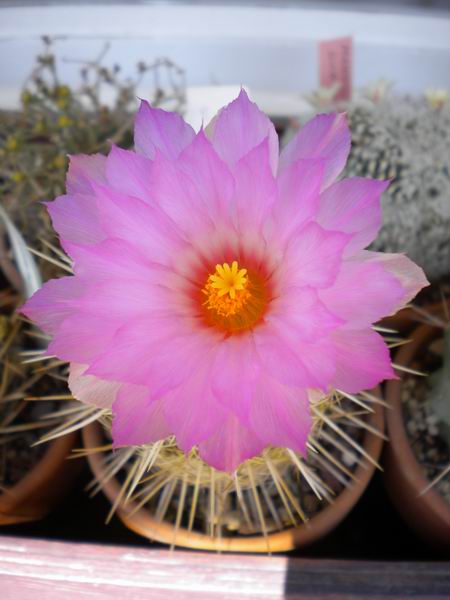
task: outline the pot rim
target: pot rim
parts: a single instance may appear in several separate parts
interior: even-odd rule
[[[386,399],[389,406],[386,417],[390,448],[396,459],[402,465],[402,469],[409,483],[417,493],[417,497],[421,497],[426,509],[432,512],[440,519],[450,524],[450,506],[435,488],[429,488],[425,493],[421,493],[429,486],[430,482],[426,477],[423,469],[413,452],[406,431],[402,413],[400,393],[403,382],[399,379],[388,381],[386,388]],[[395,357],[395,362],[403,366],[409,366],[423,346],[439,335],[439,328],[426,323],[418,326],[411,334],[412,341],[400,348]]]
[[[126,509],[122,506],[117,507],[117,514],[124,524],[133,531],[152,540],[176,546],[194,549],[236,552],[256,552],[260,553],[281,552],[308,545],[324,536],[343,520],[357,502],[365,490],[376,468],[367,459],[362,459],[355,472],[355,481],[351,482],[334,501],[314,516],[306,523],[267,535],[215,538],[208,535],[180,528],[175,532],[174,525],[154,520],[148,509],[142,508],[130,516],[129,514],[136,505],[128,500]],[[94,448],[102,445],[101,425],[95,421],[82,430],[84,448]],[[383,444],[382,438],[366,430],[363,446],[366,451],[376,462],[380,456]],[[116,503],[120,490],[120,485],[114,476],[101,487],[103,492],[112,504]],[[380,404],[375,404],[369,418],[369,424],[382,432],[384,428],[384,407]],[[103,467],[101,453],[89,453],[87,457],[91,469],[96,478],[100,479]],[[380,389],[376,388],[375,393],[381,394]]]
[[[37,520],[43,517],[47,512],[41,502],[41,493],[50,481],[54,484],[54,477],[77,441],[77,432],[72,432],[49,442],[49,446],[39,461],[17,482],[0,493],[0,524],[9,524]]]

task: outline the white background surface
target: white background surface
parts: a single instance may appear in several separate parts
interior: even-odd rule
[[[105,41],[112,43],[105,64],[119,63],[126,72],[133,72],[138,60],[150,61],[162,56],[169,57],[185,70],[187,85],[200,86],[219,84],[229,86],[247,85],[254,95],[264,97],[265,108],[274,114],[292,114],[300,92],[310,91],[318,86],[318,42],[350,34],[354,39],[354,83],[358,88],[381,77],[394,81],[399,91],[421,93],[428,86],[450,88],[450,14],[435,16],[424,13],[393,14],[367,11],[329,10],[297,7],[194,5],[112,5],[43,6],[0,7],[0,106],[15,106],[20,88],[33,65],[35,56],[41,49],[40,36],[47,35],[58,37],[57,50],[59,57],[91,59],[98,54]],[[78,65],[64,63],[63,72],[67,83],[78,81]]]

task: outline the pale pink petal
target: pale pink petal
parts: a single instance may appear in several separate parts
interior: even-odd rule
[[[381,264],[353,260],[344,262],[337,278],[332,287],[319,291],[319,296],[327,307],[346,322],[345,328],[360,329],[368,326],[394,311],[404,296],[405,292],[400,282]]]
[[[246,423],[254,393],[256,383],[260,370],[260,365],[253,337],[250,332],[235,336],[229,336],[217,345],[216,359],[211,369],[211,385],[213,392],[220,403],[237,416],[242,423]]]
[[[84,374],[89,365],[71,363],[68,381],[69,388],[74,398],[86,404],[106,409],[111,408],[121,385],[120,383],[102,380],[92,376]]]
[[[189,185],[193,185],[193,201],[198,202],[198,206],[193,206],[193,210],[202,210],[217,225],[229,220],[230,203],[234,192],[234,180],[228,167],[218,155],[211,142],[206,136],[202,129],[190,144],[183,150],[177,162],[177,168],[189,177]]]
[[[278,162],[278,136],[272,123],[264,113],[260,111],[256,104],[250,101],[243,88],[237,98],[221,110],[208,126],[206,131],[219,155],[231,168],[245,155],[262,142],[266,137],[270,138],[267,150],[272,171],[276,175]]]
[[[106,160],[106,168],[105,168],[107,184],[116,190],[130,196],[134,196],[142,199],[146,201],[150,201],[150,173],[152,165],[152,161],[144,156],[131,151],[125,150],[113,145],[109,154]]]
[[[382,222],[381,207],[381,195],[388,186],[390,181],[383,181],[354,177],[337,182],[321,194],[317,222],[327,230],[340,231],[350,234],[354,234],[345,251],[345,256],[349,256],[370,244],[376,236]]]
[[[141,199],[117,192],[105,186],[95,186],[96,199],[98,210],[98,217],[102,227],[110,238],[119,238],[126,241],[135,250],[139,250],[147,261],[156,262],[166,264],[171,261],[176,253],[181,252],[186,246],[186,241],[182,239],[180,231],[167,215],[157,206],[151,206]]]
[[[105,233],[101,226],[98,216],[96,201],[91,189],[90,195],[74,194],[76,195],[64,195],[49,203],[45,203],[51,218],[53,226],[60,236],[61,243],[64,248],[67,241],[84,244],[93,244],[98,242],[105,238]]]
[[[328,338],[322,338],[314,342],[301,341],[289,323],[277,322],[276,324],[268,323],[263,327],[255,328],[253,334],[259,359],[266,372],[274,379],[283,384],[298,388],[315,388],[326,389],[329,382],[335,371],[334,351],[332,343]]]
[[[209,374],[209,368],[212,359],[211,355],[203,357],[202,363],[198,363],[196,370],[191,369],[192,374],[185,384],[178,387],[167,394],[164,398],[164,409],[165,419],[171,432],[175,435],[177,444],[184,452],[188,452],[195,446],[208,438],[223,425],[228,413],[215,399],[211,390],[211,380]]]
[[[57,333],[48,346],[48,353],[66,361],[84,364],[89,364],[99,355],[109,347],[116,331],[120,325],[116,320],[110,320],[106,314],[101,320],[96,316],[74,313],[63,321],[59,327]]]
[[[306,456],[306,444],[311,428],[311,419],[308,395],[305,390],[288,387],[267,376],[262,376],[259,381],[255,391],[255,400],[252,405],[251,412],[251,427],[265,443],[277,447],[287,447]]]
[[[117,239],[111,239],[94,246],[69,246],[69,250],[75,261],[74,266],[78,285],[85,285],[85,293],[77,296],[71,304],[71,309],[98,316],[100,320],[107,306],[108,317],[122,319],[123,323],[138,316],[191,316],[198,307],[194,300],[186,293],[191,285],[184,277],[163,266],[147,261],[127,243]]]
[[[299,387],[316,387],[318,383],[317,379],[311,374],[295,351],[278,335],[278,331],[272,329],[272,331],[267,327],[262,327],[255,330],[254,334],[256,347],[261,364],[271,375],[279,381],[288,385]]]
[[[193,140],[195,133],[191,126],[185,122],[181,116],[173,112],[169,112],[159,108],[153,108],[147,101],[142,100],[135,120],[134,139],[136,151],[146,156],[151,159],[155,157],[157,150],[169,159],[175,159],[188,144]]]
[[[166,438],[171,434],[164,417],[163,400],[154,401],[151,397],[150,390],[145,386],[125,384],[120,388],[113,406],[113,415],[112,432],[114,447],[150,444]]]
[[[143,253],[124,240],[113,238],[94,245],[87,246],[75,244],[66,244],[66,249],[74,262],[74,270],[77,277],[96,278],[91,281],[97,284],[113,278],[126,281],[133,280],[146,280],[153,283],[157,283],[163,279],[167,270],[145,257]]]
[[[350,150],[351,136],[345,114],[319,114],[303,126],[297,134],[282,151],[280,157],[280,171],[300,159],[322,158],[325,162],[325,168],[322,189],[326,188],[334,181],[344,168]]]
[[[55,334],[63,320],[72,314],[77,301],[86,294],[86,283],[72,276],[62,278],[50,280],[47,282],[21,307],[20,312],[38,324],[41,329],[46,332],[51,334]]]
[[[176,162],[165,159],[161,154],[157,154],[153,164],[151,179],[151,185],[152,195],[156,203],[181,230],[186,237],[196,238],[207,233],[209,237],[213,235],[219,214],[212,215],[210,206],[205,202],[203,192],[194,180]]]
[[[101,154],[86,155],[82,154],[78,155],[70,156],[70,161],[66,181],[66,185],[68,194],[90,194],[92,191],[91,184],[92,180],[101,183],[105,183],[105,171],[106,157]]]
[[[334,388],[350,393],[357,393],[363,390],[371,389],[385,379],[392,379],[396,377],[391,365],[389,351],[382,337],[377,333],[369,329],[363,330],[341,330],[333,333],[332,337],[335,348],[336,364],[336,372],[331,383]]]
[[[209,465],[219,470],[231,473],[235,471],[241,463],[248,459],[260,454],[266,445],[253,431],[246,427],[233,415],[229,415],[216,432],[206,440],[199,444],[198,450],[201,458]]]
[[[262,142],[239,160],[234,169],[234,176],[236,184],[233,203],[228,209],[233,212],[239,229],[245,236],[249,230],[257,230],[266,219],[277,198],[277,190],[276,181],[272,173],[269,162],[268,145],[269,139],[265,138]]]
[[[280,325],[291,330],[298,339],[313,342],[330,333],[345,322],[334,310],[334,306],[330,303],[326,306],[320,299],[318,293],[315,289],[307,287],[290,287],[285,289],[284,293],[271,302],[270,310],[265,317],[265,322],[272,323],[275,328]]]
[[[280,275],[283,289],[292,286],[310,286],[319,288],[331,286],[336,278],[344,250],[351,239],[350,235],[335,231],[327,231],[316,223],[312,222],[293,234],[286,251],[280,270]]]
[[[156,317],[191,317],[193,309],[192,302],[175,290],[165,286],[142,279],[135,279],[121,280],[112,278],[99,283],[91,282],[89,291],[82,299],[72,304],[73,310],[77,310],[90,315],[97,315],[100,321],[106,310],[110,319],[117,319],[123,323],[139,317],[145,318],[150,315]]]
[[[303,342],[298,346],[297,353],[301,356],[302,361],[309,372],[313,374],[317,382],[315,388],[325,391],[336,369],[336,364],[335,349],[330,338],[333,334],[329,336],[325,336],[314,342]]]
[[[108,380],[118,380],[139,385],[148,385],[156,397],[176,387],[188,378],[191,374],[212,352],[218,341],[217,334],[194,329],[197,325],[175,315],[157,315],[153,317],[138,318],[123,326],[117,333],[102,355],[90,363],[89,373]]]
[[[301,159],[286,167],[277,178],[278,188],[278,200],[273,208],[272,215],[273,220],[272,229],[272,236],[280,243],[289,238],[290,234],[315,218],[319,204],[319,195],[323,177],[324,163],[322,159]]]
[[[391,308],[389,313],[384,313],[384,317],[390,314],[394,314],[414,298],[421,289],[429,285],[423,270],[405,255],[373,252],[365,252],[361,255],[372,264],[381,264],[385,270],[392,274],[399,282],[403,289],[403,294],[396,304]]]

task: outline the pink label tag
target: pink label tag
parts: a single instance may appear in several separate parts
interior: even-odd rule
[[[319,42],[319,71],[320,87],[330,88],[334,84],[339,84],[339,88],[334,98],[336,101],[347,101],[351,99],[352,85],[352,61],[353,57],[352,50],[352,37],[345,37],[337,39]]]

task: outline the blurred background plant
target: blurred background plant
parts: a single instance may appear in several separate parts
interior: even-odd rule
[[[51,381],[46,377],[47,367],[35,369],[25,361],[23,351],[25,347],[42,348],[45,336],[27,324],[16,312],[25,297],[33,293],[40,285],[40,277],[35,261],[26,247],[25,241],[4,210],[0,205],[0,224],[5,230],[5,236],[0,236],[0,525],[4,519],[1,496],[4,489],[17,483],[36,463],[43,454],[45,447],[30,448],[32,444],[38,441],[44,427],[48,428],[50,423],[41,420],[45,413],[49,413],[52,407],[51,402],[28,403],[25,398],[32,393],[43,395],[48,394],[50,387],[53,394],[61,392],[61,382]]]
[[[423,267],[431,280],[436,281],[447,275],[450,262],[450,105],[447,94],[428,91],[423,98],[401,97],[389,92],[388,87],[385,92],[376,96],[376,100],[369,96],[347,108],[353,136],[351,153],[346,169],[346,176],[366,176],[392,179],[392,183],[383,196],[383,227],[372,248],[392,252],[404,252]]]
[[[136,89],[145,77],[149,77],[149,101],[155,106],[163,106],[182,112],[185,102],[184,72],[165,57],[151,64],[138,62],[134,79],[123,78],[118,64],[108,68],[104,63],[108,49],[107,45],[95,60],[80,63],[80,81],[76,87],[67,86],[58,73],[58,61],[51,38],[43,38],[43,50],[23,88],[21,96],[22,108],[16,111],[0,111],[0,432],[0,496],[3,487],[16,483],[36,462],[46,446],[30,447],[53,421],[48,415],[55,407],[55,400],[70,399],[67,389],[65,367],[57,360],[42,361],[40,355],[47,339],[15,312],[39,285],[41,280],[61,275],[71,267],[62,253],[43,203],[64,193],[68,154],[107,152],[112,142],[128,147],[132,146],[134,113],[138,103]],[[39,397],[39,402],[26,402],[31,397]],[[27,247],[37,256],[35,262]]]
[[[112,141],[126,148],[132,146],[134,113],[138,103],[136,89],[145,76],[150,78],[148,100],[155,106],[167,106],[182,113],[185,103],[184,72],[168,59],[162,58],[151,64],[138,62],[135,78],[123,78],[119,64],[108,67],[104,65],[108,50],[106,45],[96,60],[81,62],[79,85],[70,88],[59,76],[57,58],[52,40],[46,36],[43,40],[43,52],[37,57],[36,64],[24,85],[21,97],[21,111],[0,111],[0,195],[2,204],[33,250],[42,251],[42,239],[49,241],[54,238],[46,211],[40,202],[51,200],[64,193],[68,154],[107,152]],[[51,276],[49,262],[40,265],[44,270],[44,278]]]
[[[365,88],[349,103],[334,103],[336,88],[320,88],[308,97],[313,112],[325,112],[338,109],[346,111],[352,133],[352,147],[344,173],[344,177],[359,176],[393,180],[390,186],[383,196],[383,228],[373,245],[373,249],[388,252],[404,252],[413,260],[422,266],[431,282],[437,282],[448,276],[450,261],[450,104],[448,91],[441,89],[429,89],[420,97],[400,96],[393,91],[394,86],[392,82],[382,79]],[[289,127],[285,137],[286,142],[292,137],[297,128],[311,116],[307,114]]]

